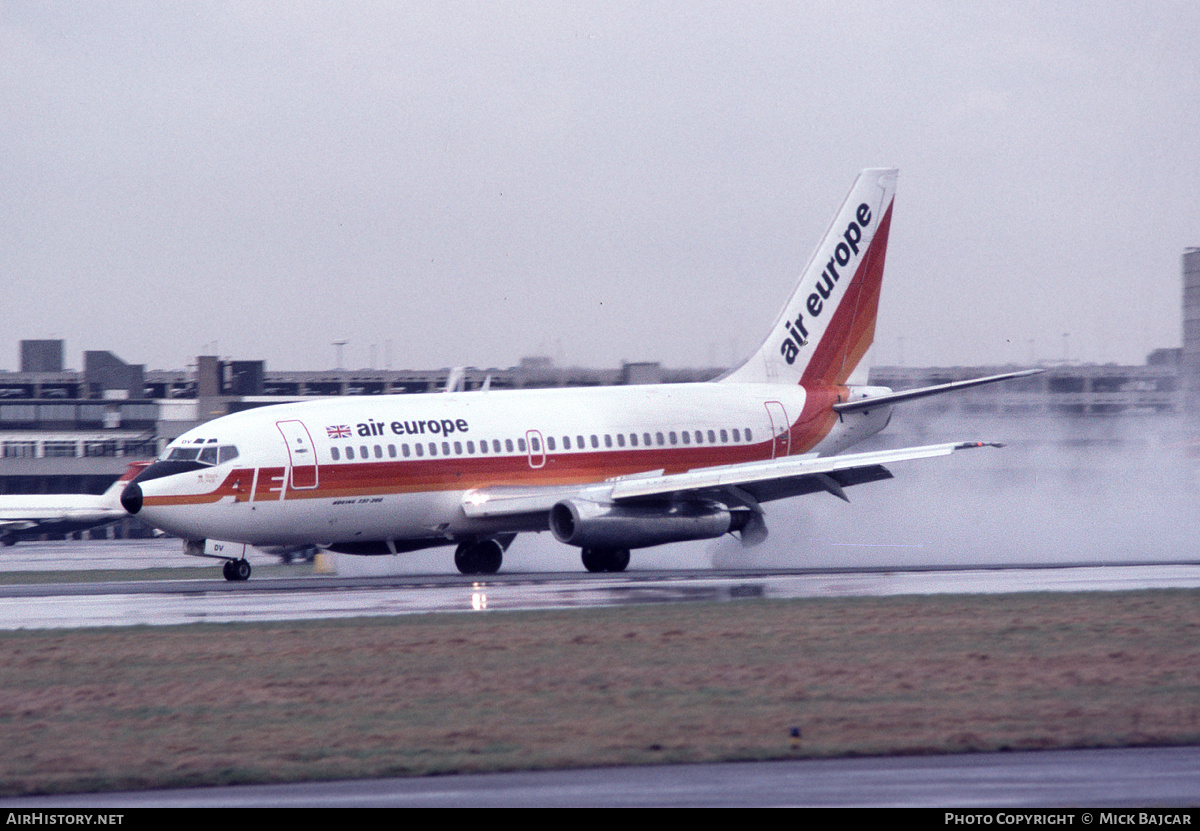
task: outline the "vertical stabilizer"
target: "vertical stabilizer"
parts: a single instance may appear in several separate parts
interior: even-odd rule
[[[105,500],[119,506],[119,497],[126,486],[143,470],[151,464],[149,460],[130,463],[124,473],[108,487],[102,496]]]
[[[802,384],[808,387],[844,384],[872,343],[873,339],[898,170],[892,169],[865,169],[860,175],[804,270],[794,292],[759,349],[743,364],[721,379],[733,382],[764,382]]]

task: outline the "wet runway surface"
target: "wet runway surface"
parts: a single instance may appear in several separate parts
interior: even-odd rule
[[[35,584],[0,586],[0,630],[271,621],[294,619],[323,619],[439,612],[466,612],[587,607],[647,603],[731,600],[753,598],[884,596],[909,594],[1098,591],[1200,587],[1200,564],[1071,564],[1040,567],[906,568],[715,570],[711,569],[631,570],[622,574],[590,574],[580,571],[546,572],[507,571],[482,579],[453,574],[409,574],[373,577],[341,577],[320,575],[256,577],[245,583],[226,582],[215,567],[180,556],[176,540],[29,544],[4,550],[0,571],[176,568],[180,579]],[[276,560],[256,553],[251,558],[259,566]]]

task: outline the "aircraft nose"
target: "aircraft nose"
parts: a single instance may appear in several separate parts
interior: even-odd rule
[[[126,486],[121,495],[120,502],[123,508],[131,515],[136,515],[141,509],[143,502],[143,494],[139,484],[133,482]]]

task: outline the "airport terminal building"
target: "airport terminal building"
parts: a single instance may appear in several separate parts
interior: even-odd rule
[[[723,369],[669,370],[652,363],[628,364],[616,369],[559,368],[547,359],[527,359],[517,367],[482,370],[337,370],[271,373],[261,361],[223,361],[211,356],[200,356],[194,369],[162,372],[124,363],[108,352],[86,352],[83,372],[51,367],[0,373],[0,493],[100,492],[134,459],[153,458],[174,438],[199,423],[238,410],[316,397],[436,393],[452,385],[460,389],[498,389],[703,381],[717,377]],[[1044,374],[911,404],[916,412],[968,416],[1065,416],[1086,419],[1110,417],[1155,418],[1179,416],[1184,410],[1179,349],[1162,349],[1140,366],[1084,365],[1047,366]],[[869,383],[899,389],[936,384],[1010,371],[1021,367],[883,367],[871,370]]]

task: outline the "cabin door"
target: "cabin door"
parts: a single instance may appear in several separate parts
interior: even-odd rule
[[[277,421],[277,426],[286,443],[290,468],[290,488],[294,490],[316,489],[318,483],[318,468],[315,451],[311,437],[305,425],[298,420]]]
[[[772,458],[786,457],[790,452],[790,425],[783,404],[777,401],[770,401],[764,403],[770,420],[772,435]]]

